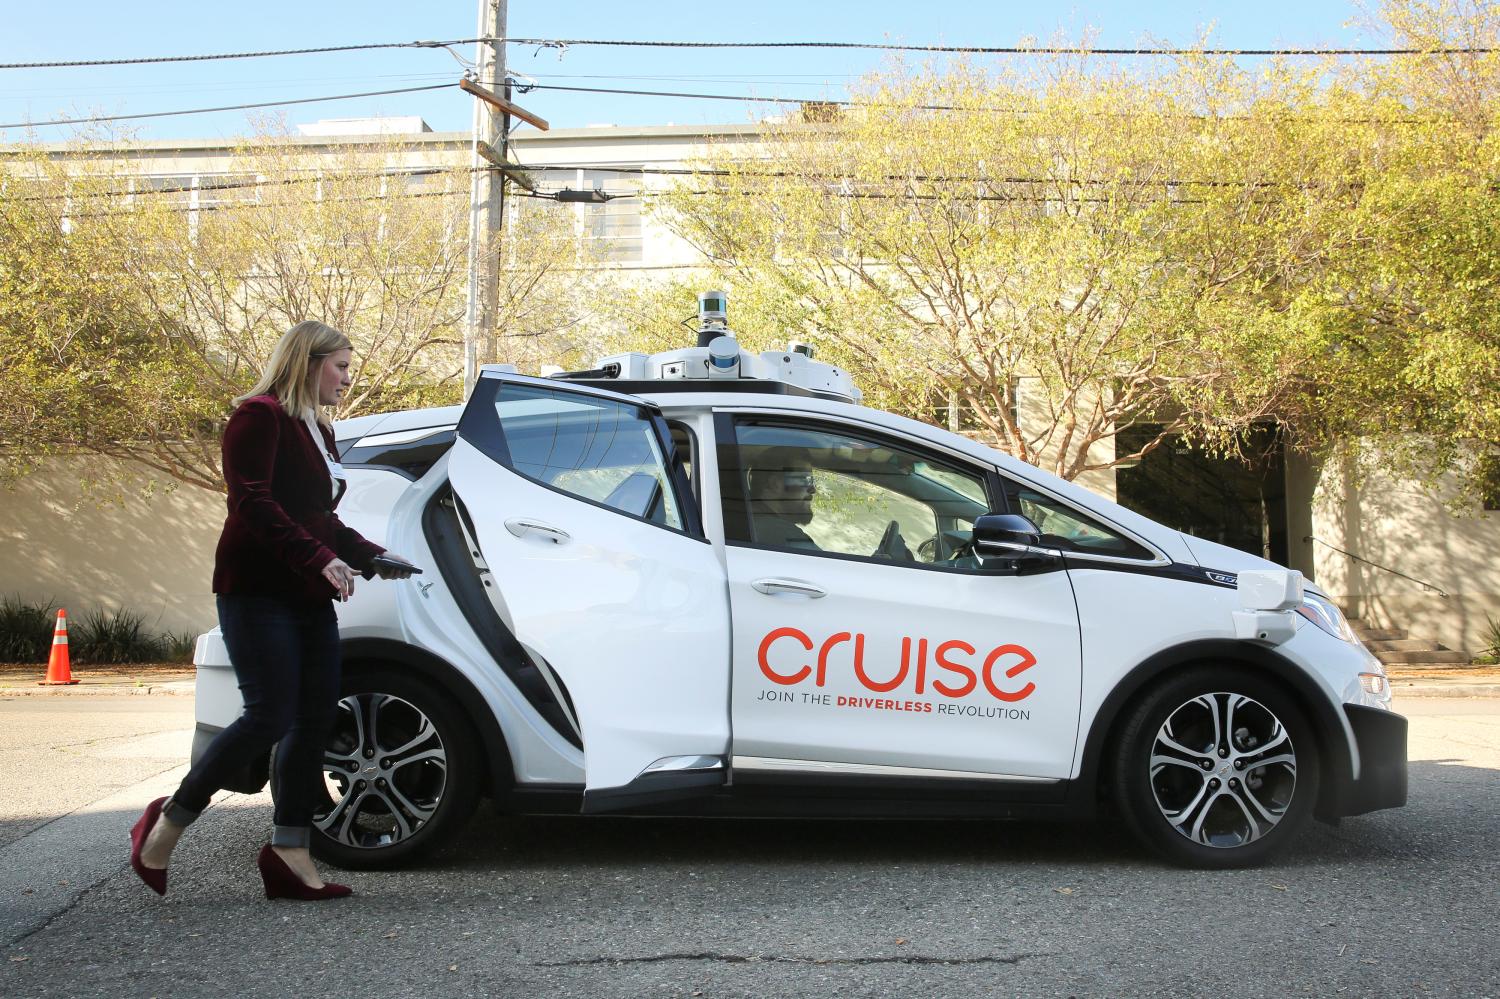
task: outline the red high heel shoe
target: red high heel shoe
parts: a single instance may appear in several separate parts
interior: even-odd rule
[[[263,881],[267,899],[285,898],[312,901],[346,897],[352,894],[352,889],[341,884],[327,883],[321,888],[313,888],[305,883],[270,846],[262,847],[256,859]]]
[[[146,838],[160,818],[163,805],[168,800],[165,796],[151,802],[141,817],[131,829],[131,847],[130,860],[131,866],[145,884],[158,894],[164,896],[167,888],[167,869],[157,869],[146,866],[141,859],[141,854]]]

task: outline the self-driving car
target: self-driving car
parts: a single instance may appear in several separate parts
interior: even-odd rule
[[[508,813],[864,817],[1110,818],[1169,861],[1208,868],[1257,864],[1284,848],[1313,817],[1330,822],[1406,801],[1406,720],[1391,711],[1387,677],[1330,600],[1291,569],[1166,527],[959,434],[863,406],[847,372],[816,360],[805,344],[754,355],[728,331],[722,293],[701,295],[699,343],[659,354],[610,356],[590,370],[529,377],[502,366],[485,367],[465,404],[343,420],[335,430],[350,486],[339,511],[344,521],[426,570],[406,580],[369,581],[340,609],[344,695],[323,763],[328,798],[315,823],[314,852],[342,867],[387,866],[419,856],[464,822],[481,794]],[[228,656],[216,630],[198,641],[195,756],[242,708]],[[259,791],[273,772],[267,761],[238,776],[236,790]]]

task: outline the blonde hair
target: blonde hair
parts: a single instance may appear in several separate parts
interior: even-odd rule
[[[340,330],[315,320],[305,320],[292,327],[279,339],[259,379],[247,393],[232,400],[235,406],[254,396],[274,393],[285,411],[295,418],[302,419],[310,415],[326,423],[318,408],[318,379],[324,358],[337,351],[352,348],[349,338]]]

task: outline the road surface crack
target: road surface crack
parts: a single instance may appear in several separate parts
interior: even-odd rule
[[[892,964],[917,965],[969,965],[992,964],[1015,965],[1024,960],[1055,955],[1026,953],[1006,956],[992,955],[969,957],[947,957],[916,955],[902,955],[838,958],[826,958],[791,955],[749,955],[702,952],[686,953],[678,952],[640,956],[602,956],[551,962],[533,962],[535,967],[559,967],[693,961],[733,964],[776,963],[819,965],[869,965]]]

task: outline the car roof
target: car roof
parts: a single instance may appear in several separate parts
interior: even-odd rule
[[[444,406],[379,413],[336,421],[334,427],[336,439],[340,441],[365,437],[375,433],[389,433],[420,428],[456,425],[464,409],[462,405]]]
[[[979,442],[937,426],[862,405],[813,396],[780,394],[771,392],[682,391],[678,383],[663,392],[638,392],[632,396],[655,405],[668,415],[715,410],[740,410],[824,416],[872,426],[936,445],[953,453],[993,466],[1009,476],[1102,517],[1152,543],[1176,560],[1197,561],[1176,531],[1128,509],[1092,491]],[[336,422],[335,434],[341,440],[422,428],[457,425],[464,408],[461,404],[376,414]]]

